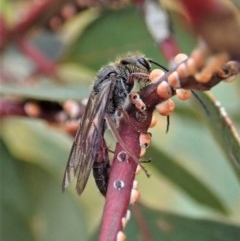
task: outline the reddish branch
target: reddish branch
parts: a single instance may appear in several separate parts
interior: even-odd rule
[[[62,82],[59,77],[56,73],[56,64],[47,59],[47,57],[42,54],[42,52],[37,49],[24,39],[20,39],[17,43],[20,50],[28,56],[38,67],[40,72],[45,74],[51,76],[55,77],[60,83]]]
[[[116,240],[117,233],[123,228],[121,221],[126,214],[129,203],[130,196],[137,165],[136,161],[129,157],[127,161],[120,162],[118,158],[119,152],[126,151],[118,142],[116,148],[111,168],[110,177],[104,210],[99,241],[111,241]],[[146,114],[146,120],[140,122],[137,116],[139,113],[132,104],[127,110],[129,117],[129,122],[122,120],[119,129],[119,133],[121,138],[128,148],[133,153],[138,157],[140,152],[139,137],[140,132],[147,132],[149,127],[155,106],[167,100],[158,96],[157,91],[158,85],[163,81],[167,81],[168,77],[173,71],[171,71],[163,76],[155,83],[149,85],[141,90],[140,95],[147,107]],[[180,79],[181,84],[181,88],[193,90],[199,90],[203,91],[208,90],[225,79],[216,74],[215,74],[208,83],[200,83],[195,80],[193,76]],[[240,72],[240,63],[234,62],[234,68],[230,67],[233,64],[226,64],[223,69],[229,76],[234,75]],[[118,190],[114,187],[114,183],[118,180],[122,180],[124,183],[124,187]],[[176,94],[173,90],[173,96]]]
[[[13,40],[17,39],[22,38],[25,33],[31,28],[36,25],[46,11],[54,6],[58,0],[46,0],[42,1],[35,1],[35,3],[31,5],[31,6],[24,16],[23,16],[21,20],[18,21],[14,27],[10,29],[5,25],[4,27],[6,30],[2,36],[2,42],[1,40],[0,51],[4,48],[6,44],[8,44]]]
[[[154,241],[154,240],[150,231],[147,224],[148,221],[144,218],[142,207],[137,203],[134,207],[131,208],[131,210],[133,214],[136,218],[136,221],[140,230],[141,237],[143,241]]]
[[[239,46],[240,32],[240,16],[239,11],[234,5],[231,1],[219,0],[196,0],[192,1],[186,0],[177,0],[182,4],[186,11],[190,19],[194,32],[198,35],[204,40],[208,47],[210,51],[215,52],[220,52],[225,51],[229,54],[231,59],[240,60],[240,50]]]
[[[166,11],[163,6],[158,3],[157,1],[151,0],[133,0],[133,1],[139,8],[147,26],[148,30],[151,34],[154,40],[158,46],[160,51],[165,58],[169,61],[173,59],[180,51],[178,44],[174,38],[174,34],[170,28],[171,23],[168,15]]]
[[[180,51],[178,44],[175,39],[171,36],[169,36],[164,39],[164,40],[159,43],[160,53],[161,51],[164,57],[169,61],[173,59]]]
[[[130,196],[132,188],[132,184],[135,176],[135,172],[137,164],[130,156],[127,161],[122,162],[118,161],[117,157],[120,152],[125,151],[122,146],[118,144],[115,150],[115,154],[113,162],[114,163],[111,167],[111,171],[107,194],[106,197],[106,201],[103,214],[102,224],[100,236],[99,241],[108,241],[116,239],[118,231],[123,229],[121,221],[126,214],[130,199]],[[127,123],[123,121],[120,127],[119,132],[123,141],[132,152],[134,155],[139,156],[140,150],[139,141],[139,133],[133,130],[132,126]],[[124,185],[123,189],[119,189],[119,190],[114,187],[114,183],[119,180],[123,181]],[[130,112],[130,122],[134,121],[134,116]]]
[[[67,113],[65,113],[66,117],[64,119],[60,117],[62,111],[63,113],[63,109],[61,105],[57,103],[48,101],[44,101],[20,100],[3,99],[1,100],[0,101],[0,118],[4,118],[14,116],[23,116],[33,118],[37,118],[42,119],[52,124],[59,124],[63,121],[66,121],[67,117]]]
[[[13,116],[27,116],[27,115],[24,109],[24,104],[20,102],[7,100],[0,100],[0,115],[1,119],[6,117]]]
[[[23,38],[25,34],[26,34],[34,27],[43,27],[47,25],[53,16],[59,13],[63,7],[72,0],[42,0],[38,1],[32,1],[29,7],[24,15],[18,21],[13,27],[9,27],[4,20],[4,16],[0,16],[0,34],[1,32],[0,51],[2,51],[5,47],[5,46],[13,41]],[[89,0],[78,4],[78,8],[95,6],[98,0]]]
[[[18,21],[13,27],[9,27],[6,23],[3,16],[0,15],[0,51],[2,51],[5,47],[7,45],[13,41],[23,38],[26,33],[34,27],[40,27],[51,26],[51,20],[55,17],[59,18],[60,21],[68,19],[68,14],[72,15],[72,13],[68,13],[69,5],[71,5],[71,8],[75,8],[75,10],[72,10],[73,14],[86,8],[95,7],[105,7],[118,8],[124,5],[126,1],[122,0],[120,1],[110,0],[105,3],[105,1],[91,0],[78,1],[68,0],[36,0],[31,2],[26,12]]]

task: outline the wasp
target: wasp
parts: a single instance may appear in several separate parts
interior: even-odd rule
[[[135,80],[149,75],[151,69],[150,65],[151,61],[147,59],[141,54],[129,54],[124,57],[119,58],[114,62],[107,65],[101,68],[96,77],[93,85],[93,89],[90,95],[78,130],[75,137],[70,153],[64,175],[62,186],[63,191],[75,177],[77,179],[76,188],[79,195],[82,193],[85,187],[92,169],[96,184],[101,193],[105,196],[107,188],[110,167],[108,153],[108,149],[104,138],[104,134],[107,127],[106,115],[110,115],[113,120],[116,120],[116,114],[123,109],[129,94],[133,88]]]
[[[110,163],[109,158],[107,145],[106,144],[104,138],[102,138],[102,144],[95,158],[93,165],[93,174],[95,181],[96,184],[101,194],[104,196],[106,195],[109,178],[110,170]]]

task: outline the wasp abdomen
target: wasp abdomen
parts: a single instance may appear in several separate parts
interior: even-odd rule
[[[97,162],[95,161],[93,164],[93,174],[95,181],[96,184],[99,190],[104,197],[106,195],[109,178],[110,165],[109,161]]]

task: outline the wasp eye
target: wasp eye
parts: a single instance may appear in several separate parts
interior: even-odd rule
[[[151,69],[149,62],[144,58],[143,57],[139,57],[137,60],[140,64],[144,66],[149,72]]]

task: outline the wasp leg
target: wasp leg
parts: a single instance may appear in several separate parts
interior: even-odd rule
[[[123,141],[116,128],[115,127],[115,126],[110,115],[108,114],[106,114],[106,117],[105,117],[108,124],[113,135],[116,139],[117,141],[122,147],[133,159],[136,163],[140,165],[140,166],[143,170],[148,178],[149,176],[150,178],[150,175],[147,170],[142,164],[139,160],[137,156],[130,151]]]
[[[144,80],[148,80],[149,82],[149,74],[138,72],[134,72],[136,73],[131,73],[128,79],[129,84],[135,85],[134,84],[135,80],[139,80],[137,81]]]

